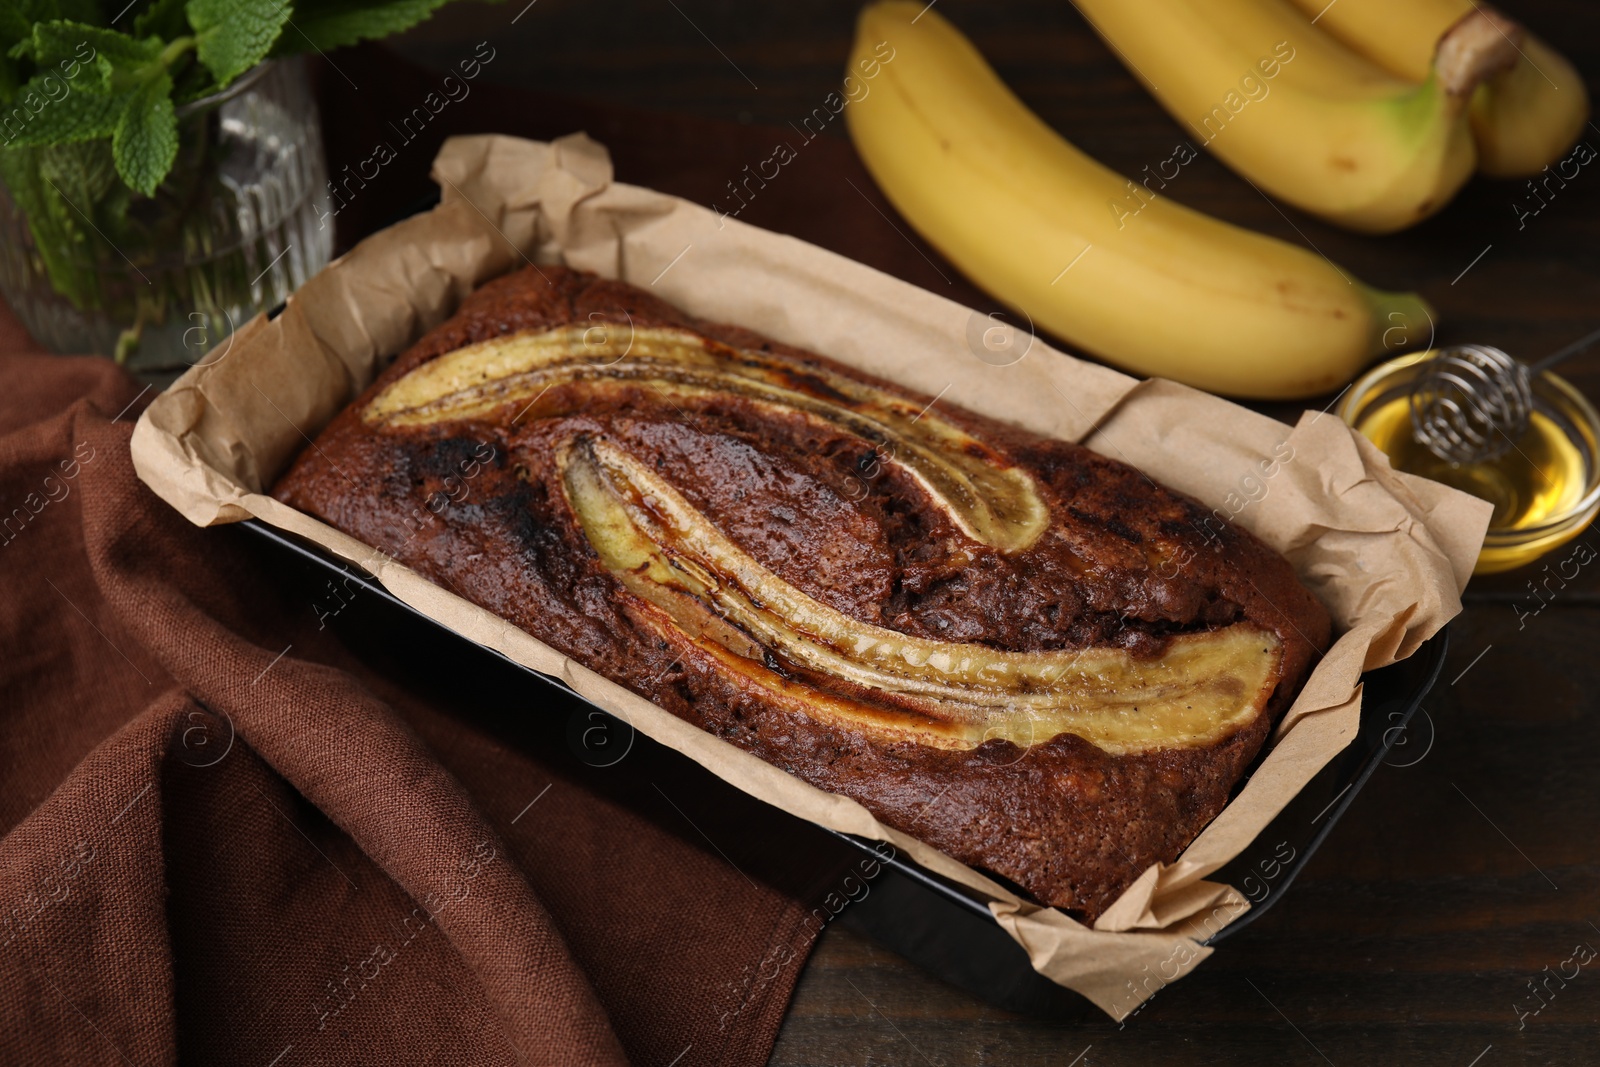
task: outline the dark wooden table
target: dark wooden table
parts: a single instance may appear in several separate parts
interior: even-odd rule
[[[1456,1067],[1600,1063],[1600,965],[1553,989],[1538,1015],[1528,986],[1600,938],[1600,563],[1534,598],[1539,567],[1473,583],[1443,678],[1397,757],[1376,775],[1292,890],[1270,912],[1120,1030],[1090,1007],[1072,1021],[1040,1023],[992,1009],[838,926],[826,932],[802,978],[772,1063],[797,1064],[1435,1064]],[[619,177],[709,203],[745,162],[755,163],[837,84],[858,4],[847,0],[767,5],[712,0],[618,3],[512,0],[501,6],[459,5],[395,47],[436,72],[404,67],[377,50],[335,53],[321,83],[335,169],[366,157],[388,121],[420,101],[439,75],[485,40],[495,53],[468,100],[453,106],[339,218],[346,238],[383,222],[426,191],[426,164],[443,133],[484,130],[550,137],[581,126],[612,147]],[[1420,289],[1442,313],[1441,341],[1486,341],[1533,359],[1600,325],[1600,171],[1587,167],[1541,212],[1518,223],[1522,184],[1475,180],[1444,213],[1408,233],[1377,239],[1344,233],[1276,205],[1203,155],[1168,192],[1179,201],[1296,243],[1306,240],[1374,285]],[[1080,147],[1126,174],[1167,156],[1183,135],[1062,0],[993,5],[947,0],[938,9],[966,30],[1029,104]],[[927,249],[900,235],[848,183],[877,196],[838,128],[811,146],[750,207],[745,220],[801,236],[983,309],[995,307]],[[1593,85],[1600,82],[1600,11],[1579,0],[1529,0],[1512,11],[1574,58]],[[1600,397],[1600,352],[1575,361],[1567,375],[1592,397]],[[1584,136],[1600,148],[1600,127]]]

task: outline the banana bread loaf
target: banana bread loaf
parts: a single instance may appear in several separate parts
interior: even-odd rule
[[[1091,923],[1153,861],[1171,861],[1221,809],[1330,637],[1328,615],[1282,558],[1239,528],[1206,523],[1207,510],[1120,462],[975,415],[736,328],[699,321],[635,287],[562,268],[527,268],[487,284],[390,367],[308,447],[273,489],[276,496],[373,546],[681,717],[821,788],[855,798],[882,820]]]

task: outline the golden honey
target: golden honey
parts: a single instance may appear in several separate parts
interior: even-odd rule
[[[1534,381],[1535,405],[1527,430],[1504,456],[1483,464],[1459,465],[1440,459],[1413,438],[1408,390],[1417,365],[1431,353],[1419,353],[1395,359],[1372,370],[1352,387],[1340,411],[1347,421],[1386,453],[1395,469],[1429,478],[1483,499],[1495,506],[1489,530],[1474,573],[1498,572],[1526,564],[1576,536],[1586,527],[1600,505],[1600,464],[1596,464],[1600,431],[1600,417],[1576,390],[1559,377],[1545,372]]]

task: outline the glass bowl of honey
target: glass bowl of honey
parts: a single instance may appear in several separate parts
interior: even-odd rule
[[[1533,408],[1527,429],[1503,457],[1483,464],[1458,465],[1439,458],[1413,438],[1409,393],[1421,363],[1433,356],[1431,350],[1398,357],[1373,368],[1354,383],[1343,398],[1338,411],[1345,421],[1382,449],[1395,469],[1429,478],[1490,502],[1495,508],[1474,574],[1502,572],[1529,563],[1582,532],[1600,510],[1600,414],[1570,383],[1546,370],[1532,379]]]

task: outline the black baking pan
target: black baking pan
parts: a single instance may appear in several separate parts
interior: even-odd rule
[[[829,894],[836,903],[818,914],[825,923],[837,907],[839,922],[883,944],[946,981],[1000,1008],[1041,1017],[1083,1016],[1084,999],[1034,972],[1023,949],[1003,931],[980,898],[877,843],[813,826],[738,791],[698,766],[686,767],[718,795],[717,805],[750,809],[742,824],[805,837],[821,868],[869,871],[855,892]],[[1240,856],[1210,877],[1235,887],[1251,901],[1252,908],[1210,938],[1212,944],[1237,936],[1282,896],[1381,762],[1420,758],[1407,746],[1407,726],[1443,669],[1449,634],[1441,631],[1405,661],[1365,674],[1361,729],[1352,744],[1325,766]],[[363,570],[257,520],[237,524],[302,576],[312,612],[356,645],[400,643],[454,656],[453,663],[476,662],[502,672],[523,699],[517,702],[590,732],[595,722],[610,724],[594,734],[613,748],[566,741],[592,767],[611,766],[612,752],[648,751],[658,762],[679,756],[612,718],[555,679],[525,668],[495,651],[464,638],[400,601]]]
[[[1436,634],[1405,661],[1364,674],[1361,727],[1355,740],[1316,775],[1240,855],[1209,878],[1235,887],[1251,901],[1251,909],[1218,930],[1206,943],[1214,945],[1238,935],[1281,898],[1377,767],[1387,759],[1406,764],[1421,759],[1417,741],[1407,735],[1409,724],[1441,673],[1448,648],[1448,629]],[[1025,951],[998,926],[985,903],[966,890],[902,859],[893,862],[868,895],[841,914],[840,922],[867,935],[942,978],[999,1007],[1046,1018],[1081,1014],[1081,999],[1033,971]],[[864,850],[869,843],[840,834]]]

